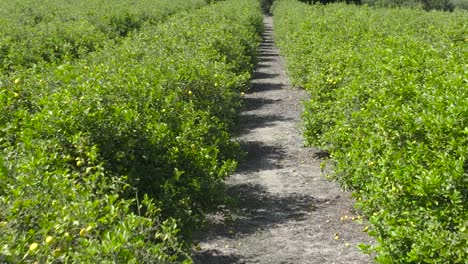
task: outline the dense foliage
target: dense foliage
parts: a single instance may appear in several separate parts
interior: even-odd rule
[[[310,4],[327,4],[340,2],[344,2],[348,4],[360,4],[363,2],[360,0],[299,0],[302,2]]]
[[[198,8],[206,4],[205,0],[145,0],[141,1],[127,0],[123,1],[119,0],[98,1],[94,0],[75,1],[53,0],[17,0],[13,1],[0,1],[0,73],[14,71],[26,67],[32,67],[38,64],[55,62],[59,63],[63,60],[81,58],[88,53],[96,50],[111,42],[117,41],[121,38],[142,27],[145,23],[154,24],[179,11]]]
[[[362,3],[367,4],[371,6],[384,7],[401,7],[422,8],[427,11],[433,10],[454,11],[454,9],[463,9],[468,10],[468,0],[362,0]]]
[[[466,263],[468,256],[468,103],[467,33],[468,17],[466,12],[445,13],[406,9],[378,9],[340,4],[310,6],[294,0],[277,1],[274,7],[276,38],[282,52],[287,57],[287,67],[294,84],[305,88],[311,95],[304,114],[307,142],[330,152],[335,163],[335,177],[355,191],[360,208],[368,215],[373,226],[371,233],[379,243],[374,249],[377,253],[376,259],[383,263]]]
[[[365,4],[370,6],[383,7],[392,7],[421,8],[427,11],[433,10],[454,11],[454,9],[468,9],[468,0],[299,0],[302,2],[313,4],[327,4],[340,2],[344,2],[348,4]]]
[[[49,262],[92,263],[147,263],[170,262],[187,258],[185,238],[202,221],[204,213],[217,209],[217,205],[223,201],[223,180],[236,166],[235,159],[239,152],[238,144],[230,140],[229,129],[235,120],[240,101],[240,95],[250,76],[262,26],[259,2],[247,0],[221,2],[190,12],[180,12],[162,23],[144,23],[139,31],[111,45],[105,45],[98,51],[79,59],[18,70],[0,78],[0,202],[0,262],[15,263]]]

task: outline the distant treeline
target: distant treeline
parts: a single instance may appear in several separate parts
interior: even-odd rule
[[[452,11],[456,8],[468,10],[468,0],[299,0],[307,3],[318,3],[325,4],[337,2],[345,2],[349,4],[367,4],[372,6],[387,7],[398,7],[402,6],[409,7],[420,7],[428,11],[431,10],[437,10]]]

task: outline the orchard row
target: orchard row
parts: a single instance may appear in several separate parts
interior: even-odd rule
[[[311,95],[303,116],[308,144],[320,147],[330,152],[334,163],[334,175],[346,186],[353,189],[361,209],[368,215],[373,226],[370,234],[376,237],[378,244],[374,249],[377,253],[377,261],[384,263],[466,263],[468,256],[468,103],[467,33],[468,17],[466,12],[427,12],[415,9],[383,9],[342,4],[308,5],[295,0],[276,1],[274,8],[276,40],[287,60],[288,71],[295,85],[304,87]]]
[[[192,11],[180,11],[200,6],[200,1],[189,1],[177,8],[179,1],[142,1],[143,6],[159,3],[168,11],[161,16],[151,8],[139,10],[156,16],[157,23],[147,20],[129,35],[111,43],[106,40],[114,38],[114,28],[107,32],[96,29],[103,39],[96,40],[97,49],[88,49],[83,57],[41,63],[41,52],[29,56],[38,56],[38,67],[22,64],[6,67],[9,72],[0,81],[0,206],[0,262],[15,263],[41,262],[99,263],[152,263],[188,260],[190,232],[202,223],[204,214],[216,210],[224,200],[223,179],[235,168],[240,149],[237,143],[231,140],[230,133],[241,104],[241,92],[247,87],[262,29],[262,17],[259,2],[247,0],[232,0],[211,4]],[[42,22],[61,20],[69,21],[70,36],[79,36],[81,30],[72,23],[94,24],[93,19],[106,21],[105,7],[101,14],[95,7],[113,2],[87,1],[91,12],[84,7],[52,13],[34,22],[39,28]],[[43,8],[54,10],[59,1],[48,1],[52,4]],[[75,20],[68,16],[84,17]]]

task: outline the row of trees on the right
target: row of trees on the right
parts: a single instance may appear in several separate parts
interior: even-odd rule
[[[375,246],[362,246],[377,253],[376,260],[382,263],[465,263],[468,258],[468,72],[466,56],[468,39],[466,33],[468,18],[466,11],[446,12],[427,12],[416,9],[375,8],[344,4],[310,5],[294,0],[277,1],[274,7],[276,41],[287,60],[288,72],[294,84],[305,88],[312,97],[305,105],[304,122],[307,143],[329,151],[334,164],[334,176],[347,187],[353,189],[360,209],[367,215],[372,226],[370,233],[379,243]]]

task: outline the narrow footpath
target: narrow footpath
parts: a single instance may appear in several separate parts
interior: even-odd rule
[[[293,264],[310,263],[372,263],[372,258],[360,252],[356,245],[363,243],[368,243],[372,240],[363,230],[366,225],[351,219],[358,216],[353,208],[353,200],[348,192],[343,192],[337,183],[328,181],[323,175],[320,166],[324,154],[314,148],[304,148],[300,122],[303,109],[302,100],[307,100],[307,93],[303,90],[291,87],[285,72],[284,63],[273,41],[273,22],[270,16],[264,18],[265,30],[260,50],[259,63],[252,80],[252,89],[245,96],[246,107],[241,117],[241,132],[238,139],[248,153],[246,159],[240,164],[236,173],[227,180],[229,194],[238,198],[239,202],[232,218],[228,221],[219,216],[212,216],[213,223],[209,230],[195,239],[198,244],[193,253],[195,263],[289,263]]]

